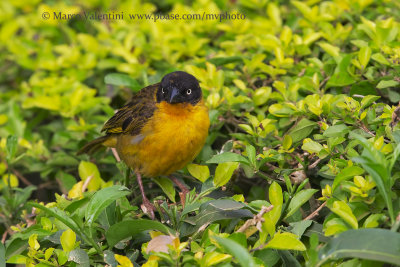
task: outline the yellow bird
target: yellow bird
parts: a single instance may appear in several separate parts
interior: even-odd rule
[[[185,72],[177,71],[165,75],[160,82],[143,88],[124,106],[116,112],[114,116],[109,119],[102,128],[102,132],[105,131],[105,135],[94,140],[85,145],[77,154],[91,153],[103,145],[109,147],[115,148],[122,160],[135,171],[143,199],[144,210],[154,219],[154,207],[145,195],[141,176],[148,177],[153,177],[170,174],[182,168],[193,160],[201,150],[207,137],[210,123],[207,109],[202,98],[202,91],[196,78]],[[187,190],[175,177],[169,176],[186,194]]]

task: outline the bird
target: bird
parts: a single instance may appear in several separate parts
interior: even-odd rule
[[[169,176],[185,194],[190,190],[171,174],[185,167],[188,163],[192,162],[202,149],[207,137],[210,124],[208,109],[205,104],[201,88],[197,79],[192,75],[182,71],[175,71],[165,75],[160,82],[143,88],[139,91],[105,123],[101,131],[104,135],[89,142],[78,151],[78,155],[85,153],[91,154],[103,146],[115,149],[122,160],[135,172],[143,201],[142,209],[153,219],[155,209],[146,196],[143,186],[142,177],[154,178],[160,176]]]

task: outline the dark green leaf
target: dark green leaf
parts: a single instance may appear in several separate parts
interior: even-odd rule
[[[312,220],[305,220],[301,221],[290,223],[290,225],[292,228],[290,231],[296,235],[301,238],[305,231],[310,227],[313,222]]]
[[[288,134],[292,137],[292,142],[295,143],[307,137],[311,134],[313,130],[316,125],[316,123],[309,120],[305,118],[304,118],[299,122],[290,130]]]
[[[349,72],[349,67],[351,63],[352,58],[352,54],[346,54],[346,55],[342,57],[335,70],[333,75],[332,76],[329,80],[326,86],[327,88],[332,87],[341,86],[345,86],[350,85],[356,82],[356,80]]]
[[[283,250],[278,250],[278,252],[282,260],[283,264],[282,266],[287,267],[301,267],[301,265],[297,260],[289,251]]]
[[[5,262],[6,262],[5,253],[5,248],[3,243],[1,241],[0,244],[0,267],[6,267]]]
[[[89,267],[90,265],[89,257],[85,250],[81,249],[76,249],[71,251],[70,252],[68,258],[69,261],[72,261],[78,264],[77,266],[84,267]]]
[[[86,209],[85,216],[87,222],[89,226],[93,223],[104,209],[114,201],[126,195],[130,194],[130,190],[123,186],[115,185],[110,187],[104,188],[94,194],[89,203]]]
[[[106,233],[106,238],[108,243],[111,248],[120,241],[127,238],[138,234],[144,231],[151,230],[157,230],[162,232],[165,234],[174,234],[173,230],[161,223],[157,221],[148,220],[144,219],[140,219],[136,220],[128,220],[117,223],[111,226]]]
[[[357,230],[350,230],[342,233],[338,236],[330,241],[327,245],[320,250],[319,255],[320,262],[318,264],[319,267],[329,260],[333,260],[347,258],[358,258],[379,261],[394,264],[400,264],[400,233],[395,233],[385,229],[359,229]]]
[[[196,231],[202,226],[219,220],[226,219],[241,218],[252,217],[253,215],[249,210],[245,209],[246,205],[240,202],[237,202],[230,199],[220,199],[214,200],[202,204],[197,215],[191,218],[191,225],[186,226],[182,232],[181,230],[181,236],[186,236]]]
[[[313,194],[317,192],[319,190],[313,189],[305,189],[295,194],[295,195],[291,200],[289,204],[288,211],[285,217],[286,218],[290,217],[293,214],[305,203],[311,198]]]
[[[352,96],[356,94],[359,95],[365,95],[363,96],[372,95],[376,95],[377,93],[374,85],[372,84],[368,81],[361,81],[358,83],[353,84],[350,90],[350,96]]]
[[[5,256],[6,258],[7,259],[14,255],[16,255],[23,252],[28,246],[28,243],[26,239],[24,240],[19,238],[15,238],[10,241],[7,241],[6,246]]]
[[[116,267],[118,266],[118,262],[116,260],[114,255],[115,255],[111,250],[107,250],[105,251],[104,252],[104,259],[105,263],[106,263],[112,267]]]
[[[223,152],[225,153],[215,155],[205,163],[211,164],[209,163],[215,163],[234,162],[240,162],[245,164],[249,164],[249,160],[241,155],[231,152]]]

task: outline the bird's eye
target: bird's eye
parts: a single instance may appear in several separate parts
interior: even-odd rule
[[[165,91],[164,88],[162,88],[162,92],[164,95]]]
[[[187,95],[189,95],[193,92],[191,91],[193,90],[189,89],[186,91]]]

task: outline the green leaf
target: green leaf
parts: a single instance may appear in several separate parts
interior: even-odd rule
[[[253,102],[256,106],[260,106],[265,104],[268,100],[270,97],[272,91],[271,87],[260,87],[253,92],[252,97]]]
[[[385,219],[385,215],[383,214],[371,214],[364,222],[363,227],[366,228],[374,228],[379,226],[379,221],[383,220],[384,217]]]
[[[204,165],[192,164],[187,165],[187,167],[188,170],[191,175],[202,182],[205,182],[210,176],[210,172],[208,166]]]
[[[324,224],[324,228],[325,236],[337,235],[338,234],[345,231],[350,229],[347,223],[342,219],[338,217],[333,217],[325,222]]]
[[[298,240],[296,235],[291,233],[286,232],[284,233],[276,233],[273,238],[269,241],[265,247],[265,248],[269,248],[281,250],[293,250],[303,251],[307,250],[303,243],[299,240]]]
[[[334,201],[332,206],[328,205],[329,208],[336,214],[340,217],[354,229],[357,229],[358,227],[358,222],[351,209],[344,201]]]
[[[0,257],[0,266],[2,267],[6,267],[6,263],[13,264],[18,265],[16,264],[25,265],[26,267],[26,262],[28,258],[28,257],[21,255],[12,255],[6,262],[4,257],[4,259],[1,259]],[[0,246],[2,245],[5,246],[2,243]]]
[[[232,177],[233,173],[237,168],[239,166],[239,162],[226,162],[218,164],[218,165],[215,172],[214,179],[213,181],[215,186],[218,187],[225,185],[230,179]]]
[[[398,86],[399,84],[399,82],[394,80],[381,80],[376,86],[377,88],[382,89],[392,87]]]
[[[369,62],[371,55],[371,48],[367,46],[362,46],[358,54],[358,59],[363,69],[365,69]]]
[[[298,261],[295,256],[291,255],[293,254],[286,250],[278,250],[278,255],[279,253],[281,260],[282,258],[283,265],[281,266],[288,267],[300,267],[302,266]]]
[[[371,58],[381,64],[386,65],[390,65],[390,62],[380,53],[376,53],[372,55]]]
[[[372,95],[377,95],[377,92],[375,88],[375,84],[374,84],[371,82],[363,80],[352,85],[352,86],[349,93],[352,98],[354,94],[361,95],[365,95],[363,96]]]
[[[277,264],[280,258],[278,253],[276,250],[270,249],[262,249],[260,250],[256,250],[254,253],[254,257],[255,257],[262,260],[264,262],[265,266],[275,266],[275,264]],[[288,265],[286,266],[290,266],[292,265]]]
[[[200,206],[199,211],[197,215],[188,219],[184,221],[191,225],[184,225],[180,232],[181,236],[186,236],[191,234],[198,230],[201,226],[207,225],[213,222],[220,220],[239,218],[246,218],[253,217],[253,214],[247,209],[243,209],[247,206],[241,202],[237,202],[230,199],[218,199],[204,203]]]
[[[305,189],[295,194],[295,195],[290,201],[287,214],[285,217],[286,218],[290,217],[292,215],[305,203],[313,196],[313,194],[317,192],[319,190],[313,189]]]
[[[343,137],[350,131],[348,127],[344,124],[337,124],[332,126],[331,126],[326,129],[323,134],[324,137]]]
[[[161,223],[157,221],[142,219],[136,220],[130,220],[122,221],[111,226],[107,231],[105,235],[108,243],[111,248],[120,241],[129,237],[134,236],[144,231],[151,230],[156,230],[168,235],[169,234],[175,234],[174,230],[173,230]]]
[[[359,141],[364,148],[361,157],[351,158],[354,162],[358,163],[369,173],[376,184],[380,194],[382,195],[385,201],[389,214],[389,215],[393,224],[395,219],[391,197],[391,178],[390,171],[391,173],[390,165],[387,161],[384,155],[363,137],[354,133],[353,136]]]
[[[339,56],[340,48],[332,45],[326,42],[319,42],[318,45],[326,52],[333,57],[337,57]]]
[[[273,182],[269,188],[269,197],[270,203],[274,206],[272,210],[271,211],[267,213],[267,217],[269,217],[273,224],[276,224],[281,216],[283,203],[283,196],[281,187],[277,182]]]
[[[269,190],[269,199],[271,204],[275,206],[278,206],[283,204],[283,200],[282,189],[280,185],[276,182],[274,182],[270,185]]]
[[[288,133],[288,135],[290,135],[292,139],[292,142],[295,143],[307,137],[311,134],[313,130],[316,125],[316,123],[309,120],[305,118],[304,118],[294,126]]]
[[[335,87],[340,87],[350,85],[356,82],[357,81],[349,72],[349,67],[351,63],[352,58],[352,54],[346,54],[346,55],[342,57],[335,70],[334,73],[327,83],[326,88]]]
[[[342,182],[353,178],[354,176],[361,175],[364,173],[364,170],[361,168],[357,166],[349,166],[340,171],[340,172],[335,178],[332,185],[332,191],[334,191],[338,185]]]
[[[223,249],[234,257],[238,262],[240,266],[247,267],[255,267],[256,265],[253,259],[253,258],[248,251],[248,250],[235,241],[230,239],[220,237],[216,236],[211,237],[214,238]]]
[[[7,137],[6,149],[7,153],[7,161],[9,162],[14,158],[17,148],[18,143],[18,139],[16,136],[12,135],[11,135]]]
[[[156,177],[158,178],[153,178],[153,181],[159,185],[163,191],[168,197],[172,202],[175,202],[175,196],[176,192],[172,181],[168,178],[164,177]]]
[[[130,194],[130,190],[123,186],[117,185],[112,186],[104,188],[96,192],[90,200],[86,209],[85,216],[86,221],[89,227],[90,227],[97,218],[105,208],[109,205],[115,200],[127,195]]]
[[[380,98],[380,96],[372,95],[368,95],[364,97],[361,101],[361,109],[363,109],[367,107]]]
[[[76,240],[76,236],[75,232],[70,229],[67,229],[67,230],[63,232],[60,238],[60,242],[64,251],[67,252],[68,252],[72,251],[75,247]]]
[[[5,248],[3,243],[1,241],[0,244],[0,267],[6,267],[5,262],[6,264],[5,252]],[[26,262],[22,262],[20,263],[24,263]]]
[[[292,137],[289,135],[285,135],[283,139],[282,145],[283,149],[288,150],[289,150],[293,142]]]
[[[255,147],[251,145],[247,145],[246,148],[246,153],[250,163],[251,163],[252,166],[256,166],[256,151]]]
[[[29,202],[28,205],[36,208],[43,211],[47,214],[59,220],[74,231],[74,232],[79,234],[82,235],[82,233],[79,228],[75,221],[73,221],[71,217],[67,215],[67,213],[57,208],[48,208],[40,204],[32,202]]]
[[[307,229],[308,228],[312,225],[313,221],[311,220],[301,220],[303,221],[293,222],[288,224],[293,228],[290,231],[294,234],[299,237],[303,237],[302,236]]]
[[[6,258],[10,258],[11,256],[20,254],[21,253],[25,250],[26,250],[28,246],[28,242],[26,242],[26,239],[14,238],[15,239],[11,239],[6,246],[6,250],[5,255]]]
[[[135,89],[135,91],[139,91],[142,87],[137,81],[128,75],[127,74],[115,73],[109,73],[111,74],[107,74],[104,79],[105,84],[113,85],[118,86],[124,86],[129,87],[133,89]]]
[[[323,148],[323,146],[321,144],[314,141],[311,141],[304,143],[301,148],[306,151],[310,153],[310,154],[315,153],[319,153]]]
[[[108,264],[109,266],[113,267],[117,267],[118,263],[116,260],[114,255],[115,255],[113,251],[109,250],[105,250],[104,253],[104,262]]]
[[[205,162],[209,164],[212,163],[216,163],[235,162],[241,162],[239,163],[249,164],[249,163],[248,159],[236,153],[230,152],[223,152],[225,153],[218,154],[213,156],[213,157],[209,160]]]
[[[85,250],[81,249],[76,249],[69,252],[68,261],[72,261],[78,264],[79,267],[88,267],[90,266],[90,262],[89,257]]]
[[[400,263],[400,233],[391,232],[390,230],[382,229],[360,229],[356,230],[349,230],[340,234],[327,243],[319,252],[319,259],[320,261],[317,266],[321,266],[328,261],[349,258],[357,258],[378,261],[384,262],[396,265]]]

